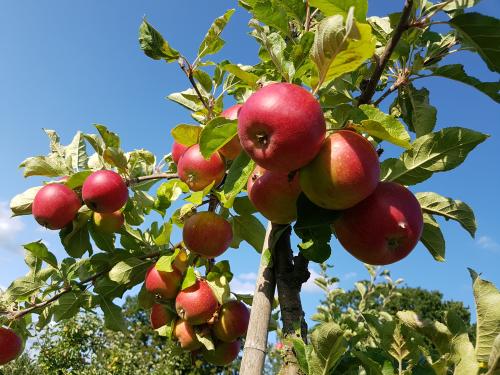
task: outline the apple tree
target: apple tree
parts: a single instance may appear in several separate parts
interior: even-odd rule
[[[500,316],[496,308],[500,295],[494,286],[471,271],[479,314],[476,347],[470,342],[459,318],[449,312],[446,323],[421,321],[412,311],[401,311],[393,318],[361,312],[350,318],[356,329],[347,330],[344,320],[323,322],[309,333],[300,301],[301,286],[309,279],[308,262],[322,263],[330,258],[332,235],[358,260],[371,265],[387,265],[408,256],[420,240],[437,262],[445,258],[445,241],[436,216],[456,221],[474,237],[476,226],[473,211],[466,203],[434,192],[420,192],[408,188],[459,166],[488,136],[472,129],[449,126],[435,131],[437,110],[429,101],[429,89],[416,87],[414,81],[436,76],[462,82],[500,102],[500,82],[483,82],[467,74],[463,65],[446,63],[446,56],[466,50],[477,52],[491,71],[500,72],[500,20],[468,10],[478,1],[449,0],[433,3],[426,0],[405,0],[401,12],[382,17],[367,17],[368,0],[240,0],[239,5],[251,13],[250,32],[259,45],[259,62],[253,66],[211,59],[225,46],[221,34],[235,10],[231,9],[212,23],[193,60],[174,47],[145,19],[139,27],[139,46],[149,58],[179,66],[191,87],[167,97],[191,112],[192,123],[172,126],[173,147],[170,154],[159,157],[144,149],[122,150],[120,137],[103,125],[96,125],[96,133],[77,132],[70,144],[62,145],[56,132],[48,129],[49,154],[26,158],[21,164],[25,177],[42,176],[46,181],[11,199],[13,215],[31,215],[42,226],[58,232],[67,256],[60,260],[40,241],[24,244],[28,274],[14,281],[1,297],[0,365],[14,359],[22,350],[22,339],[51,322],[62,322],[84,310],[101,310],[107,329],[126,330],[121,308],[113,301],[140,284],[139,298],[157,332],[212,364],[223,366],[233,362],[244,344],[241,374],[262,373],[276,288],[283,336],[283,374],[328,374],[341,362],[342,373],[412,373],[441,374],[453,368],[456,374],[499,373]],[[232,277],[230,261],[216,261],[229,247],[238,248],[244,240],[262,255],[254,296],[232,294],[229,285]],[[439,348],[439,358],[427,355],[417,343],[425,336]],[[400,149],[400,157],[384,158],[384,145]],[[224,99],[230,95],[238,104],[224,109]],[[183,234],[180,243],[170,241],[175,230]],[[378,108],[385,100],[392,100],[387,113]],[[295,253],[291,247],[292,234],[300,240]],[[362,301],[371,289],[359,285]],[[269,221],[266,229],[257,216],[258,212]]]

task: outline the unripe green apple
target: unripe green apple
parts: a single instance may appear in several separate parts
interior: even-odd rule
[[[218,309],[219,305],[217,300],[211,288],[205,280],[201,279],[197,279],[194,285],[180,291],[177,295],[175,303],[177,313],[181,319],[185,320],[192,325],[197,325],[204,324],[211,320]]]
[[[183,242],[189,250],[204,258],[210,259],[220,255],[226,251],[231,243],[233,238],[232,228],[229,222],[221,216],[209,211],[210,212],[200,212],[193,215],[185,221],[183,229]]]
[[[93,219],[95,226],[97,230],[103,233],[110,233],[108,234],[119,232],[122,227],[123,227],[125,219],[123,213],[120,211],[116,211],[112,213],[102,213],[94,212]]]
[[[146,273],[145,282],[145,286],[146,290],[153,294],[158,295],[166,299],[171,299],[175,298],[179,289],[182,279],[182,274],[173,266],[173,271],[169,272],[160,271],[156,269],[155,264],[148,269]]]
[[[403,186],[392,182],[381,182],[373,193],[369,197],[353,207],[344,211],[340,217],[333,225],[338,239],[344,248],[355,257],[365,263],[376,265],[387,265],[400,260],[407,256],[417,244],[421,236],[423,228],[423,216],[419,202],[411,192]]]
[[[181,348],[186,350],[193,351],[201,348],[201,344],[198,340],[194,328],[187,321],[180,319],[176,321],[174,329],[173,334],[180,344]]]
[[[247,331],[250,317],[250,312],[244,303],[234,300],[236,301],[230,301],[223,304],[220,310],[218,320],[213,325],[213,332],[218,339],[225,342],[232,342],[239,338],[245,336]]]
[[[20,336],[10,328],[6,328],[0,327],[0,365],[3,365],[15,359],[22,353],[23,349],[23,342]]]
[[[300,170],[300,183],[302,190],[309,200],[318,206],[333,210],[340,210],[352,207],[370,195],[374,190],[379,182],[380,166],[377,153],[369,141],[362,136],[350,130],[340,130],[328,137],[323,144],[319,153],[312,162]]]
[[[218,366],[225,366],[229,364],[235,360],[238,356],[241,346],[241,342],[239,340],[229,343],[221,341],[215,344],[215,350],[208,351],[206,348],[203,348],[202,353],[204,359],[208,362]]]
[[[248,180],[247,187],[248,197],[258,211],[271,222],[277,224],[287,224],[293,221],[297,218],[296,202],[301,190],[299,182],[298,173],[285,173],[268,171],[258,165]]]
[[[32,206],[32,213],[36,221],[41,225],[51,230],[61,229],[69,225],[76,216],[81,206],[81,201],[76,193],[64,184],[56,183],[51,183],[41,188],[35,196]]]
[[[225,174],[225,162],[218,152],[213,153],[207,161],[201,154],[198,143],[188,148],[181,156],[178,163],[177,168],[180,179],[187,184],[192,191],[201,191],[211,184],[213,181],[215,186],[220,184]]]

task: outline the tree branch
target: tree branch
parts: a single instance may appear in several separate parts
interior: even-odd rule
[[[143,182],[151,180],[162,179],[172,179],[177,178],[179,177],[177,173],[156,173],[158,174],[154,174],[146,176],[142,176],[134,178],[128,180],[127,183],[129,186]]]
[[[405,0],[405,4],[401,16],[400,20],[380,59],[377,63],[374,71],[369,81],[358,100],[358,105],[370,103],[375,92],[378,83],[394,50],[398,43],[404,31],[408,29],[411,12],[413,5],[413,0]]]
[[[178,61],[179,65],[182,70],[186,75],[197,95],[200,100],[205,108],[206,108],[208,112],[208,115],[211,119],[212,115],[212,110],[211,106],[207,103],[205,99],[202,95],[194,79],[193,74],[193,70],[192,66],[187,59],[183,56],[181,56],[181,57]]]

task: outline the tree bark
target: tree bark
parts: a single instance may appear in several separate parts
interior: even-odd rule
[[[267,349],[268,330],[276,286],[274,272],[265,251],[266,249],[270,249],[271,253],[272,238],[276,231],[275,226],[268,223],[260,264],[253,300],[249,324],[243,352],[243,356],[240,368],[240,375],[261,375],[263,371]]]
[[[284,346],[284,362],[280,371],[280,375],[292,375],[303,374],[300,370],[296,356],[291,345],[287,339],[294,338],[300,338],[307,343],[307,325],[302,307],[300,295],[302,284],[306,282],[310,276],[308,269],[308,265],[309,261],[303,257],[301,253],[294,257],[290,243],[291,227],[288,227],[285,233],[279,238],[274,249],[274,268],[280,306],[281,318],[283,326],[283,335],[285,339]]]

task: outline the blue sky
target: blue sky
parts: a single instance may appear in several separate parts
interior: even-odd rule
[[[0,286],[7,286],[14,278],[27,273],[20,244],[44,238],[59,258],[63,257],[57,234],[38,227],[30,216],[9,220],[8,202],[12,196],[40,182],[37,178],[24,179],[18,165],[25,157],[47,153],[48,142],[41,128],[56,129],[66,144],[77,130],[93,132],[92,123],[102,123],[121,135],[123,149],[147,148],[160,157],[170,151],[171,144],[170,129],[178,123],[191,122],[188,112],[163,98],[168,94],[188,88],[187,79],[175,64],[168,65],[145,57],[138,47],[137,32],[143,15],[159,29],[168,41],[190,59],[194,58],[199,44],[213,19],[236,5],[236,1],[129,1],[125,7],[123,1],[113,0],[62,1],[10,1],[3,2],[0,17],[0,143],[0,173],[4,181],[0,186]],[[479,227],[476,239],[472,239],[457,223],[440,221],[447,241],[446,263],[437,263],[420,244],[409,257],[394,265],[387,267],[395,278],[403,277],[408,285],[441,290],[446,298],[464,301],[466,305],[473,305],[472,292],[467,267],[472,267],[486,278],[500,286],[500,222],[498,218],[500,183],[500,109],[492,100],[468,87],[442,79],[418,80],[418,87],[425,86],[431,90],[431,103],[438,108],[438,127],[457,126],[469,127],[491,135],[490,139],[473,151],[463,165],[449,173],[436,175],[430,180],[415,187],[414,191],[432,191],[467,202],[475,211]],[[247,34],[249,15],[242,9],[238,9],[223,35],[228,44],[214,59],[246,64],[256,63],[257,43]],[[225,257],[231,260],[236,277],[232,287],[241,291],[252,291],[255,274],[258,267],[258,255],[247,245],[237,250],[230,250]],[[345,252],[338,243],[332,242],[333,254],[328,263],[336,265],[332,273],[341,278],[341,287],[350,288],[354,281],[367,275],[362,264]],[[470,74],[485,80],[497,80],[498,76],[488,71],[484,63],[473,54],[462,54],[448,59],[448,63],[464,63]],[[309,282],[303,294],[304,309],[309,317],[313,312],[322,294]],[[381,16],[399,9],[401,1],[373,1],[368,14]],[[500,5],[494,0],[484,0],[476,9],[485,14],[500,16]],[[313,274],[319,269],[312,265]]]

